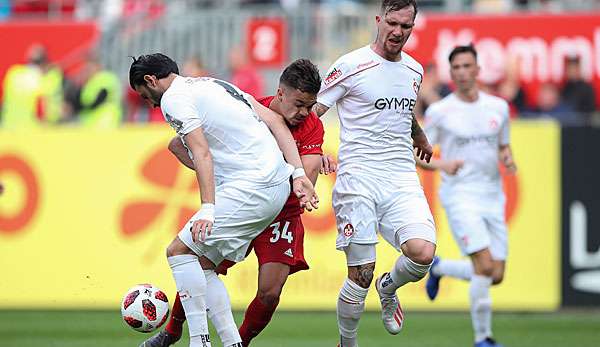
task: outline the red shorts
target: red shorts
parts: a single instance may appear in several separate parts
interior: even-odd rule
[[[270,226],[255,238],[248,249],[248,255],[253,247],[258,260],[259,266],[263,264],[273,262],[286,264],[290,266],[290,274],[303,270],[307,270],[309,266],[304,258],[303,247],[304,229],[300,215],[288,217],[281,217],[273,221]],[[224,260],[215,271],[220,274],[227,274],[227,269],[236,264],[228,260]]]

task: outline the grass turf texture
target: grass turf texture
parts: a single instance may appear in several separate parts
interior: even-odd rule
[[[149,335],[136,332],[125,326],[118,312],[106,311],[0,311],[0,346],[7,347],[107,347],[135,347]],[[537,347],[541,346],[572,347],[600,347],[600,313],[596,312],[564,312],[541,314],[517,314],[499,313],[494,316],[494,329],[497,339],[507,347]],[[410,347],[449,347],[472,346],[470,320],[468,313],[422,313],[408,312],[404,329],[398,336],[391,336],[384,330],[378,312],[369,312],[364,314],[360,324],[359,343],[365,347],[395,346]],[[335,347],[337,343],[337,330],[335,314],[331,312],[278,312],[268,327],[252,344],[258,347]],[[213,346],[221,346],[215,333],[211,330]],[[176,346],[187,346],[186,331],[184,337]],[[236,313],[236,321],[240,324],[242,317],[241,313]]]

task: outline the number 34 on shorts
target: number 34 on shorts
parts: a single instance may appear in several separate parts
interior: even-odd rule
[[[270,225],[269,227],[271,230],[272,235],[269,240],[272,243],[277,243],[281,239],[288,240],[286,241],[290,244],[293,242],[294,238],[292,233],[289,229],[290,223],[289,221],[284,221],[282,222],[276,222]],[[282,225],[283,222],[283,227]]]

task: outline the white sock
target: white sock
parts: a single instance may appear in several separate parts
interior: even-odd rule
[[[489,292],[492,282],[492,278],[475,274],[473,274],[470,283],[471,317],[475,338],[475,342],[481,341],[488,337],[492,337],[491,320],[491,300]]]
[[[394,264],[394,266],[390,272],[382,277],[380,284],[382,292],[390,295],[395,293],[397,289],[410,282],[415,282],[425,277],[430,268],[431,264],[424,265],[416,263],[409,258],[403,255],[401,255]]]
[[[207,283],[207,291],[206,302],[208,310],[207,313],[221,340],[223,346],[231,346],[242,342],[231,309],[230,299],[225,286],[222,281],[213,270],[204,270]]]
[[[473,266],[471,261],[467,260],[447,260],[441,259],[431,270],[434,275],[439,276],[448,276],[465,280],[470,280],[473,275]]]
[[[197,256],[193,255],[179,255],[168,257],[168,259],[187,320],[190,337],[190,347],[211,347],[207,320],[205,296],[206,296],[206,279],[201,267]]]
[[[369,290],[361,287],[349,279],[347,277],[340,291],[337,303],[337,314],[338,326],[341,338],[341,347],[358,347],[357,336],[358,327],[360,318],[365,306],[365,299]]]

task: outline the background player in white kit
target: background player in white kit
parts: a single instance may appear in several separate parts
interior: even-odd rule
[[[348,276],[341,289],[337,304],[337,313],[341,347],[357,347],[357,331],[368,290],[373,278],[376,256],[377,232],[402,254],[390,270],[377,279],[376,288],[381,300],[384,326],[393,335],[401,330],[404,317],[395,291],[406,283],[418,281],[427,274],[435,252],[435,228],[433,219],[416,172],[413,146],[418,148],[418,155],[429,161],[432,149],[414,118],[414,109],[423,74],[422,66],[401,50],[413,29],[417,8],[415,0],[384,0],[376,19],[378,34],[374,43],[344,55],[332,65],[323,83],[316,107],[317,114],[321,115],[329,108],[336,104],[341,126],[338,175],[333,193],[333,202],[338,229],[336,247],[346,253]]]
[[[305,175],[293,138],[283,119],[231,84],[211,78],[187,78],[179,76],[177,64],[164,54],[142,55],[132,63],[130,70],[130,84],[142,97],[154,106],[160,106],[165,118],[181,137],[192,157],[200,189],[202,206],[167,248],[167,256],[186,315],[190,334],[190,347],[210,347],[206,307],[207,281],[219,282],[226,301],[230,302],[224,287],[214,272],[215,265],[226,259],[236,262],[243,260],[251,241],[265,229],[282,208],[290,193],[289,176],[293,176],[294,191],[309,210],[318,203],[311,183]],[[231,329],[236,339],[225,346],[242,346],[234,321]],[[230,309],[222,313],[233,322]],[[278,147],[278,142],[287,160],[293,167],[286,163]]]
[[[478,90],[477,79],[479,70],[476,51],[473,46],[457,46],[449,55],[451,76],[456,86],[456,91],[430,106],[426,112],[425,131],[432,144],[440,144],[442,159],[418,164],[428,169],[438,169],[442,171],[442,182],[439,195],[447,214],[452,233],[463,254],[470,256],[471,260],[449,260],[435,259],[426,286],[428,296],[433,300],[437,296],[440,278],[445,275],[470,281],[471,314],[476,347],[500,347],[492,338],[491,323],[491,302],[489,292],[490,285],[500,283],[503,278],[507,253],[507,232],[504,209],[505,201],[498,165],[499,159],[510,174],[516,171],[509,143],[509,106],[504,100]]]

